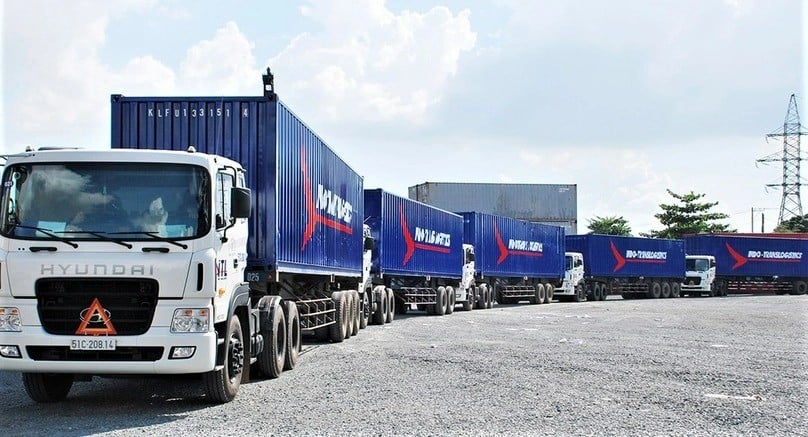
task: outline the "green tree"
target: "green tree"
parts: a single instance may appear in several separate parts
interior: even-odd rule
[[[704,202],[700,200],[706,195],[692,192],[683,195],[677,194],[668,189],[667,192],[678,202],[673,204],[660,204],[661,212],[654,215],[665,228],[658,231],[653,231],[641,235],[649,237],[679,239],[688,234],[726,232],[737,232],[726,224],[716,223],[716,221],[727,219],[728,215],[724,213],[712,212],[712,208],[718,205],[718,202]]]
[[[623,217],[612,216],[604,217],[595,216],[594,218],[588,220],[588,227],[592,233],[610,235],[631,236],[631,229],[626,219]]]
[[[779,224],[774,230],[774,232],[791,233],[804,232],[808,232],[808,214],[805,215],[793,217]]]

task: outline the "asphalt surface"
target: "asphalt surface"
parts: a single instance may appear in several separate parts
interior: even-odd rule
[[[808,435],[808,296],[732,296],[724,298],[689,298],[658,300],[623,300],[617,296],[603,302],[508,305],[439,317],[414,312],[383,326],[371,326],[341,344],[306,343],[297,368],[276,379],[245,383],[235,401],[221,406],[208,403],[196,378],[122,379],[95,378],[75,385],[67,401],[56,404],[36,404],[26,396],[18,373],[0,372],[0,429],[7,435],[475,435]]]

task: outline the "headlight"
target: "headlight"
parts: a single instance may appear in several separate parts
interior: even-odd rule
[[[19,311],[19,309],[15,307],[0,307],[0,332],[21,332],[21,321]]]
[[[194,333],[207,332],[209,329],[209,309],[177,309],[174,313],[171,326],[171,333]]]

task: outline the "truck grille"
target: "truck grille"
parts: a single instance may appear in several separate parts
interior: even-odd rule
[[[151,325],[157,301],[159,290],[157,281],[149,279],[60,279],[39,279],[36,284],[37,307],[41,323],[46,332],[56,335],[76,335],[82,323],[82,312],[85,318],[92,318],[89,310],[96,298],[117,335],[139,335],[145,333]],[[109,326],[96,314],[86,327],[93,329]]]
[[[701,279],[701,277],[698,277],[688,276],[686,279],[685,283],[689,285],[692,283],[692,285],[700,285]]]

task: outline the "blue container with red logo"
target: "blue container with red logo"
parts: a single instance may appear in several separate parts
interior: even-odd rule
[[[460,213],[464,220],[464,241],[475,248],[475,268],[478,274],[489,277],[561,279],[564,275],[564,266],[565,236],[563,227],[535,223],[508,217],[477,212]]]
[[[462,273],[463,261],[463,219],[459,215],[378,189],[364,190],[365,223],[369,225],[375,244],[372,255],[373,274],[459,279]]]
[[[694,235],[685,237],[686,250],[688,255],[713,255],[716,260],[716,274],[720,276],[736,276],[802,278],[808,277],[808,239],[802,238],[788,238],[787,235],[760,237],[722,235]]]
[[[246,170],[247,185],[252,190],[253,210],[249,223],[248,270],[266,272],[361,276],[363,244],[363,179],[302,121],[271,92],[259,97],[127,97],[112,94],[112,147],[128,149],[185,150],[192,146],[199,152],[221,155],[239,162]]]
[[[684,240],[679,240],[618,236],[593,234],[566,236],[566,252],[582,252],[587,277],[616,278],[685,278]]]

